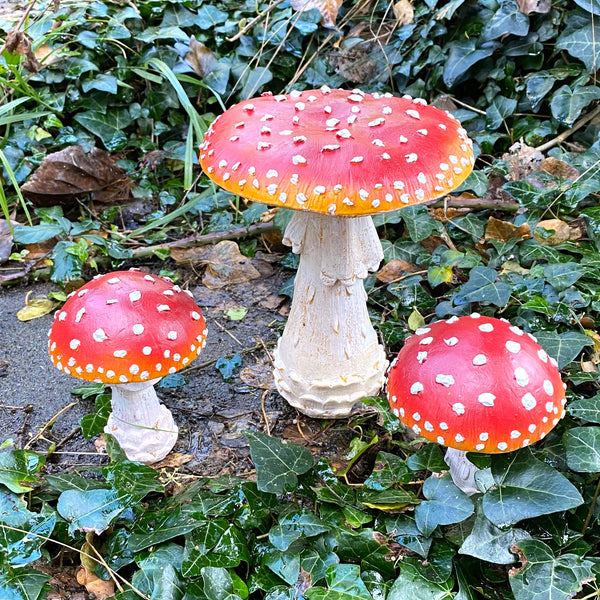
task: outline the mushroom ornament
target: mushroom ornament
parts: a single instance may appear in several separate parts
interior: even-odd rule
[[[386,385],[387,398],[394,413],[403,423],[421,437],[448,447],[446,459],[455,483],[468,494],[477,492],[473,475],[476,468],[466,459],[466,452],[497,453],[510,452],[541,440],[565,415],[565,390],[556,362],[537,343],[534,337],[505,320],[486,317],[474,313],[468,316],[439,321],[417,330],[406,342],[389,369]]]
[[[170,411],[160,402],[153,387],[163,376],[174,373],[189,364],[203,349],[207,332],[204,318],[189,292],[173,284],[171,280],[131,269],[98,276],[69,296],[63,307],[55,315],[55,320],[49,332],[49,354],[54,365],[67,374],[89,381],[108,383],[112,389],[112,411],[104,432],[114,435],[129,459],[146,463],[156,462],[165,457],[176,443],[178,430]]]
[[[345,417],[359,400],[380,390],[388,362],[368,316],[363,280],[378,267],[384,255],[371,216],[440,197],[457,187],[469,175],[474,161],[471,142],[457,120],[444,111],[428,106],[424,100],[325,88],[282,95],[268,94],[237,104],[218,117],[209,128],[200,149],[200,163],[209,177],[223,188],[251,200],[296,210],[282,238],[301,258],[294,286],[294,297],[286,327],[274,355],[275,386],[291,405],[311,417]]]

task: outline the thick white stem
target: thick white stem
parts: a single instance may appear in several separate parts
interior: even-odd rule
[[[104,431],[114,436],[127,456],[129,460],[150,464],[160,461],[168,454],[175,444],[178,436],[178,430],[171,413],[159,400],[154,389],[154,384],[158,382],[160,378],[152,381],[112,385],[112,411]]]
[[[275,351],[274,366],[275,381],[279,392],[293,406],[310,417],[345,417],[351,414],[356,403],[366,396],[377,394],[382,386],[388,362],[369,318],[363,281],[370,271],[376,270],[383,257],[382,249],[371,217],[340,218],[311,213],[295,212],[285,232],[284,240],[301,258],[294,285],[294,295],[287,325]]]
[[[466,458],[466,452],[452,448],[447,448],[444,459],[449,468],[450,474],[455,485],[465,493],[469,495],[480,493],[475,481],[475,473],[480,470]]]

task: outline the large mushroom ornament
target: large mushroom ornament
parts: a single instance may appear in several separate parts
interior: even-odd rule
[[[466,458],[466,452],[501,453],[517,450],[543,439],[565,414],[565,391],[556,362],[537,343],[533,337],[507,321],[473,314],[439,321],[417,330],[406,342],[389,369],[386,390],[390,406],[396,416],[419,436],[448,447],[445,458],[455,483],[468,494],[478,491],[474,479],[474,467]]]
[[[278,95],[268,94],[237,104],[218,117],[209,128],[200,149],[200,164],[209,177],[223,188],[251,200],[296,210],[282,239],[301,259],[294,285],[294,297],[286,327],[273,357],[276,387],[292,406],[312,417],[348,417],[357,401],[380,390],[388,362],[368,316],[363,280],[378,267],[384,255],[372,219],[368,216],[435,199],[450,192],[469,175],[474,161],[471,142],[457,120],[444,111],[428,106],[424,100],[325,88]]]
[[[204,318],[189,292],[172,283],[169,279],[134,270],[114,272],[98,276],[71,295],[57,313],[49,334],[49,354],[54,365],[67,374],[89,381],[108,383],[112,389],[112,410],[105,431],[115,437],[129,459],[146,463],[154,463],[164,458],[176,443],[178,430],[170,411],[159,402],[154,386],[163,376],[174,373],[189,364],[203,349],[207,332]]]

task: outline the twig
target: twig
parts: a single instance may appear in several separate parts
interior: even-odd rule
[[[215,319],[214,322],[217,326],[219,328],[232,338],[233,340],[243,347],[243,346],[242,342],[223,326],[220,322]]]
[[[24,12],[19,21],[12,30],[15,31],[19,31],[22,25],[23,25],[36,2],[36,0],[31,0],[30,4],[27,7]],[[0,47],[0,56],[6,48],[6,41]]]
[[[63,446],[64,444],[81,431],[81,427],[77,426],[68,434],[61,440],[55,445],[55,449],[57,449]],[[54,451],[53,450],[53,454],[56,454],[58,452]]]
[[[582,535],[584,535],[591,520],[593,516],[594,511],[598,497],[600,494],[600,478],[599,478],[590,506],[589,510],[586,517],[582,530]]]
[[[266,413],[265,406],[265,399],[267,395],[269,392],[269,390],[265,390],[262,395],[261,400],[261,408],[262,414],[265,424],[267,435],[271,435],[270,427],[268,418]]]
[[[273,4],[269,5],[265,10],[259,13],[251,20],[236,34],[230,38],[225,38],[229,42],[233,42],[237,40],[244,35],[251,29],[270,12],[285,0],[276,0]]]
[[[34,407],[33,404],[27,404],[23,409],[25,413],[23,419],[23,421],[17,432],[17,447],[22,447],[23,439]]]
[[[23,449],[29,449],[33,443],[39,439],[48,428],[50,428],[61,415],[78,404],[78,401],[75,401],[64,407],[54,415],[51,419],[47,421],[35,436],[25,445]]]
[[[451,197],[440,199],[433,203],[428,205],[431,208],[443,208],[466,209],[474,211],[483,210],[498,210],[506,212],[517,212],[521,206],[518,202],[496,202],[489,200],[474,198]]]
[[[25,406],[17,406],[0,404],[0,409],[15,410],[22,410],[26,411],[30,410],[29,407],[33,405],[29,404]]]
[[[551,140],[535,148],[536,151],[543,152],[563,142],[575,132],[581,128],[600,114],[600,104],[595,109],[580,119],[570,128]]]
[[[193,370],[199,370],[215,364],[219,359],[214,359],[197,365],[196,364],[192,364],[179,371],[183,374]],[[252,347],[244,348],[236,353],[238,354],[244,354],[255,351],[261,348],[261,344],[256,344]],[[224,357],[230,359],[235,355],[231,354]],[[271,342],[266,345],[273,346],[277,343]]]

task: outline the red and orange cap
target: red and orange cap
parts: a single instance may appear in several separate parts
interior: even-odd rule
[[[268,94],[237,104],[218,117],[211,125],[200,148],[200,164],[209,177],[223,188],[251,200],[284,207],[342,216],[354,216],[390,211],[443,196],[459,186],[471,172],[474,161],[471,141],[458,121],[447,112],[427,105],[424,100],[334,89],[324,87],[319,90],[296,91],[285,95]]]
[[[96,277],[71,295],[55,316],[55,320],[49,332],[49,353],[53,364],[67,374],[86,380],[114,384],[151,380],[178,371],[194,359],[204,347],[206,335],[206,324],[200,310],[187,290],[183,290],[166,278],[147,274],[137,270],[113,272]]]

